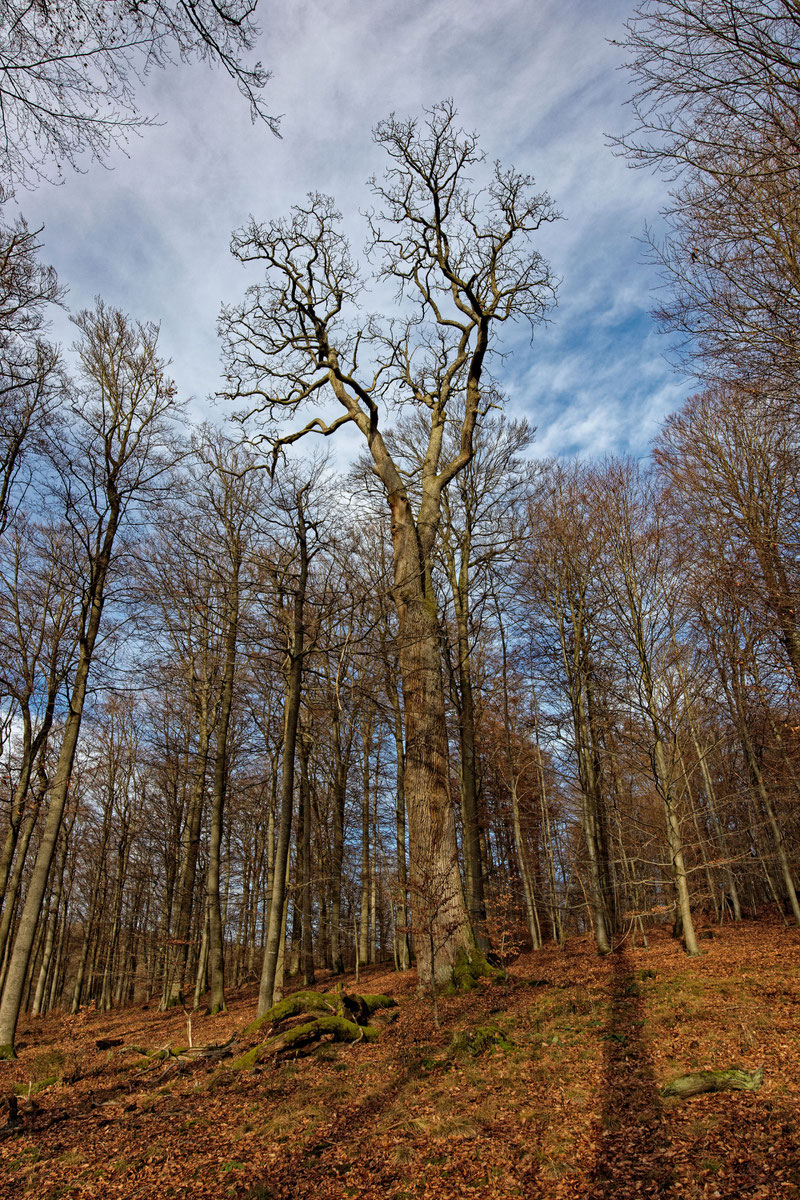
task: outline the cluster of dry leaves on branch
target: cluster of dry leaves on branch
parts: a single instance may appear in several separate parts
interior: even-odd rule
[[[792,1200],[800,1195],[800,931],[755,924],[716,930],[700,960],[689,960],[666,934],[654,938],[649,951],[629,948],[600,961],[587,941],[522,957],[514,964],[508,984],[494,983],[471,995],[441,1001],[438,1029],[426,1000],[416,997],[414,976],[373,971],[360,989],[393,993],[400,1003],[398,1018],[382,1030],[376,1043],[323,1047],[307,1058],[259,1062],[254,1070],[232,1069],[231,1060],[161,1061],[134,1049],[186,1045],[185,1014],[128,1009],[112,1015],[89,1012],[24,1024],[16,1063],[0,1064],[0,1096],[17,1095],[17,1119],[0,1130],[0,1190],[4,1197],[152,1200],[153,1196],[252,1200],[459,1197],[585,1200],[673,1197],[683,1200]],[[661,1098],[659,1089],[683,1071],[735,1065],[765,1068],[762,1090],[704,1095],[685,1101]],[[249,1045],[243,1031],[255,1015],[255,991],[234,997],[228,1014],[193,1018],[194,1043]]]

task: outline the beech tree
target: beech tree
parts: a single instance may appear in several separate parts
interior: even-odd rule
[[[535,329],[553,303],[554,281],[546,262],[530,243],[534,232],[557,216],[548,195],[534,192],[531,178],[497,163],[483,189],[471,182],[484,160],[476,135],[458,129],[453,104],[445,101],[428,110],[423,121],[391,118],[378,124],[373,135],[391,162],[383,178],[369,181],[376,207],[368,214],[370,256],[376,278],[396,284],[399,303],[394,318],[366,320],[353,310],[364,286],[330,198],[313,194],[286,219],[250,223],[233,236],[232,251],[243,263],[263,262],[266,280],[249,288],[242,305],[222,311],[229,396],[245,401],[250,418],[258,418],[276,459],[282,448],[315,431],[326,436],[353,424],[364,438],[391,514],[395,603],[398,616],[399,652],[405,711],[405,787],[409,824],[414,921],[427,931],[419,943],[420,986],[449,983],[458,958],[480,962],[464,901],[448,779],[445,709],[436,599],[431,583],[431,562],[445,489],[472,459],[475,430],[485,411],[486,362],[503,323],[524,319]],[[427,413],[427,442],[416,504],[386,442],[383,425],[387,408],[410,405]],[[444,424],[458,402],[462,413],[456,454],[443,455]],[[315,413],[304,427],[284,433],[279,420],[311,406]],[[338,406],[338,415],[328,416],[326,396]]]
[[[540,653],[544,646],[569,704],[572,744],[581,799],[583,833],[587,857],[588,893],[595,941],[600,955],[612,951],[616,919],[603,771],[604,757],[598,714],[599,696],[603,686],[602,655],[602,615],[606,601],[600,581],[600,566],[605,546],[597,510],[590,493],[588,471],[580,465],[564,466],[550,464],[544,474],[543,487],[528,509],[532,534],[521,576],[523,593],[537,611]]]
[[[758,389],[726,385],[693,397],[666,421],[655,446],[655,458],[671,490],[672,503],[686,527],[691,527],[719,563],[736,569],[738,594],[747,593],[750,603],[764,608],[796,687],[800,690],[800,616],[796,600],[800,585],[797,566],[797,538],[800,513],[797,490],[800,465],[795,421]]]

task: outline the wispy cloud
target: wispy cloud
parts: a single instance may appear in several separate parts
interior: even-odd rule
[[[311,0],[266,10],[259,56],[272,68],[271,110],[284,113],[282,141],[250,123],[246,107],[222,72],[182,65],[148,79],[143,103],[165,123],[131,142],[129,159],[117,154],[111,171],[93,164],[57,189],[42,189],[21,199],[30,221],[45,224],[47,253],[68,285],[73,308],[86,307],[97,293],[137,316],[161,321],[163,342],[181,391],[201,401],[220,386],[215,326],[220,300],[235,300],[252,278],[228,254],[229,233],[252,213],[258,218],[281,214],[310,189],[331,192],[342,209],[358,250],[362,239],[358,211],[369,201],[363,181],[382,165],[369,128],[392,110],[409,115],[445,96],[454,96],[465,124],[479,130],[486,152],[532,173],[567,219],[541,233],[541,247],[564,280],[554,321],[533,342],[515,336],[499,373],[513,405],[539,426],[539,452],[562,453],[620,448],[642,453],[662,412],[678,402],[688,386],[673,375],[647,316],[654,279],[637,242],[645,221],[656,219],[664,185],[645,174],[631,171],[607,149],[605,133],[623,128],[626,81],[617,69],[618,53],[605,39],[618,35],[631,7],[627,0],[561,2],[417,0],[399,7],[382,0]],[[63,321],[57,331],[66,341],[71,333]]]

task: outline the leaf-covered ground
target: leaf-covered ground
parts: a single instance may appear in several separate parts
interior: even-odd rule
[[[18,1093],[19,1123],[0,1129],[0,1196],[11,1198],[99,1197],[282,1200],[309,1198],[527,1197],[531,1200],[625,1200],[642,1197],[728,1200],[800,1198],[800,932],[762,923],[713,931],[701,959],[689,960],[666,934],[653,937],[650,950],[630,949],[598,961],[587,940],[525,956],[512,965],[510,982],[440,1003],[441,1027],[435,1026],[429,1004],[415,996],[415,977],[374,970],[351,990],[390,992],[400,1001],[399,1014],[374,1043],[324,1048],[314,1057],[239,1072],[217,1063],[188,1064],[183,1071],[131,1049],[187,1044],[185,1015],[139,1009],[22,1021],[17,1062],[0,1064],[0,1097]],[[662,1101],[658,1089],[675,1076],[694,1069],[764,1065],[763,1089]],[[232,996],[229,1013],[193,1020],[194,1043],[223,1043],[255,1016],[255,989]],[[97,1041],[120,1038],[124,1045],[100,1050]]]

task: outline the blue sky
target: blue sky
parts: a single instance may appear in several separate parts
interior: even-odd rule
[[[358,252],[364,239],[358,210],[369,201],[363,181],[382,164],[369,130],[391,111],[410,116],[445,96],[453,96],[465,126],[477,129],[487,154],[534,175],[538,186],[549,192],[566,219],[542,232],[538,245],[563,280],[552,322],[529,344],[526,334],[511,339],[499,376],[514,415],[524,415],[538,427],[537,454],[599,454],[612,449],[644,454],[660,420],[692,390],[691,382],[676,375],[664,357],[668,347],[648,316],[658,278],[643,261],[642,235],[645,222],[656,225],[666,190],[662,180],[628,168],[608,150],[605,135],[625,129],[627,81],[619,67],[620,52],[606,40],[620,36],[634,0],[496,0],[412,0],[399,8],[382,0],[312,0],[264,9],[258,56],[273,72],[267,96],[272,111],[283,115],[281,140],[250,122],[247,107],[223,72],[184,64],[149,77],[142,92],[142,106],[164,123],[135,138],[103,166],[92,162],[59,187],[44,186],[17,199],[30,224],[44,224],[45,255],[68,286],[71,308],[89,307],[97,294],[136,317],[157,320],[180,392],[193,398],[193,412],[206,414],[205,399],[220,386],[216,319],[221,301],[235,301],[253,278],[228,253],[229,234],[252,213],[258,220],[280,215],[312,189],[335,196]],[[72,337],[66,320],[55,327],[64,343]]]

